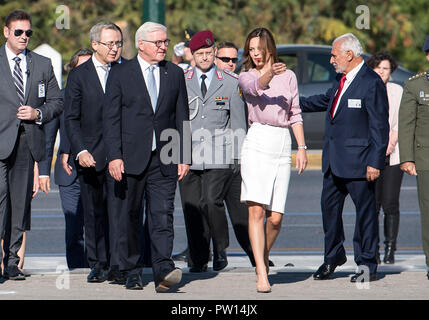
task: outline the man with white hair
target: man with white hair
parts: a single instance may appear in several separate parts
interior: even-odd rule
[[[384,163],[389,134],[388,113],[388,103],[386,89],[381,79],[371,68],[366,65],[361,55],[363,51],[358,39],[350,32],[335,39],[332,46],[330,62],[338,74],[333,86],[324,94],[299,99],[301,108],[305,112],[315,112],[326,111],[325,136],[322,159],[323,185],[321,200],[322,215],[325,240],[324,262],[312,277],[316,280],[328,279],[333,273],[336,267],[346,263],[346,253],[343,245],[344,237],[342,214],[345,198],[349,193],[356,207],[356,220],[353,241],[355,262],[359,267],[357,273],[351,277],[351,282],[376,281],[377,263],[376,257],[378,238],[378,218],[376,210],[374,180],[378,178]]]
[[[104,134],[109,173],[115,180],[115,196],[120,202],[120,232],[119,249],[121,256],[119,269],[126,275],[126,289],[139,290],[143,289],[142,278],[143,261],[141,255],[141,246],[139,234],[141,221],[142,198],[146,197],[146,211],[151,248],[151,258],[156,292],[164,292],[181,281],[182,271],[176,268],[171,257],[174,237],[173,222],[174,200],[177,181],[182,179],[189,170],[189,165],[185,164],[182,142],[186,141],[190,142],[190,130],[186,128],[189,119],[188,100],[183,70],[174,64],[164,60],[170,40],[167,37],[167,30],[165,26],[151,22],[146,22],[137,30],[135,39],[138,53],[135,58],[112,69],[106,87],[103,116]]]

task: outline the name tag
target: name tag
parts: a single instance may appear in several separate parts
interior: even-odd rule
[[[39,83],[38,86],[38,98],[44,98],[45,96],[45,84],[43,83]]]
[[[361,99],[348,99],[348,108],[361,108]]]

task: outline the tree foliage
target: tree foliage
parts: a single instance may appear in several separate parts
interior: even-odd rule
[[[369,8],[370,29],[358,29],[355,24],[360,14],[355,9],[363,2],[359,0],[178,0],[165,0],[166,16],[166,24],[173,44],[184,40],[184,29],[202,30],[209,29],[213,31],[217,41],[232,41],[242,48],[247,35],[252,29],[262,26],[269,28],[274,34],[278,44],[295,43],[322,44],[330,44],[335,37],[347,32],[352,32],[360,39],[365,51],[371,53],[384,49],[388,50],[406,67],[415,72],[426,69],[424,54],[420,51],[424,41],[429,34],[429,25],[427,0],[366,0],[365,5]],[[105,20],[121,23],[121,27],[125,26],[126,41],[124,53],[129,58],[136,53],[134,45],[134,34],[142,22],[142,0],[0,0],[0,18],[4,19],[14,9],[24,9],[32,15],[34,35],[30,43],[30,49],[42,43],[47,43],[63,54],[63,61],[68,61],[73,53],[81,47],[90,47],[89,32],[91,26],[100,21]],[[70,29],[58,29],[55,24],[60,15],[56,10],[59,5],[66,5],[70,10]],[[172,55],[172,44],[167,54]]]

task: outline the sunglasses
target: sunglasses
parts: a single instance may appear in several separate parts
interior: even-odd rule
[[[232,63],[237,63],[238,59],[238,58],[223,57],[219,57],[217,56],[216,58],[220,59],[222,62],[227,63],[230,61],[234,62]]]
[[[31,37],[33,33],[33,31],[31,29],[27,30],[23,31],[25,30],[19,29],[15,29],[14,32],[15,37],[19,37],[20,36],[25,32],[25,34],[27,37]]]

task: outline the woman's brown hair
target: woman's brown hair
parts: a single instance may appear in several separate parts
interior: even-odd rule
[[[250,42],[252,38],[259,37],[259,43],[261,47],[263,60],[266,61],[266,57],[267,53],[271,55],[271,59],[272,63],[278,62],[275,40],[272,34],[268,29],[264,28],[257,28],[251,31],[247,37],[244,48],[243,53],[244,60],[243,63],[245,71],[255,67],[255,64],[250,56],[249,49]]]

